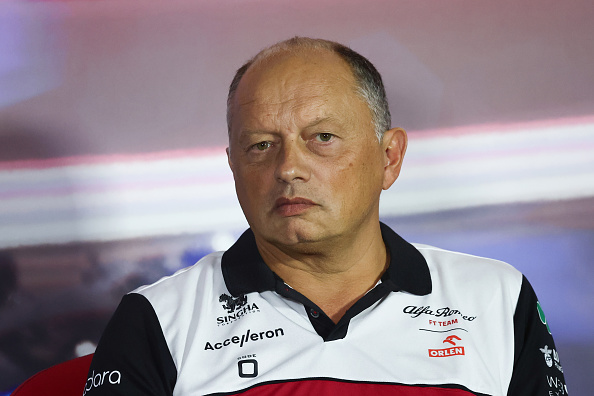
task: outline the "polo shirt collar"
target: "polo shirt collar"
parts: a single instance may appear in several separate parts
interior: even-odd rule
[[[222,256],[222,270],[225,283],[230,293],[234,296],[255,292],[274,291],[279,277],[266,265],[258,251],[253,232],[249,228],[241,236]],[[430,293],[432,289],[431,279],[428,266],[424,257],[414,246],[407,242],[385,224],[380,223],[382,237],[390,253],[390,264],[382,278],[382,283],[393,291],[403,291],[417,295],[425,295]]]

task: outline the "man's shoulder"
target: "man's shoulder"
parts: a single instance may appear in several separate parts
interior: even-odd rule
[[[454,251],[439,248],[425,244],[413,243],[412,245],[424,256],[430,269],[433,281],[437,276],[442,277],[464,279],[478,283],[494,283],[503,282],[515,284],[519,290],[523,277],[522,273],[511,265],[503,261],[495,259]]]
[[[199,291],[204,289],[199,286],[206,284],[214,285],[217,289],[220,282],[222,287],[224,287],[224,282],[222,278],[220,267],[223,252],[214,252],[204,257],[193,265],[179,270],[173,274],[162,278],[152,284],[139,287],[130,293],[142,294],[145,297],[152,303],[165,299],[169,300],[187,298],[194,295]]]

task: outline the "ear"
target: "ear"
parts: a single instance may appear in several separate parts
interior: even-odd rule
[[[407,135],[404,129],[400,128],[394,128],[385,132],[382,139],[382,148],[385,154],[384,179],[382,187],[386,191],[395,181],[398,178],[407,146]]]
[[[230,155],[230,150],[228,146],[226,149],[226,152],[229,166],[232,172],[233,172],[233,166]]]

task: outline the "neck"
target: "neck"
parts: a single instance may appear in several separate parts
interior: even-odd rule
[[[353,304],[376,284],[386,269],[389,261],[378,221],[365,229],[361,228],[357,235],[332,241],[325,246],[302,246],[292,247],[273,245],[255,238],[261,255],[267,265],[290,286],[308,298],[317,305],[336,323]]]

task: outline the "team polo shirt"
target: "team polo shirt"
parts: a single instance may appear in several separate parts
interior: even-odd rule
[[[381,224],[382,235],[390,257],[388,268],[377,285],[354,304],[336,324],[314,303],[292,288],[268,268],[260,256],[251,230],[247,230],[228,251],[213,253],[192,266],[126,295],[111,319],[96,350],[84,391],[84,395],[389,395],[544,395],[565,395],[567,391],[562,367],[543,312],[529,283],[520,272],[502,262],[406,242],[388,227]]]

